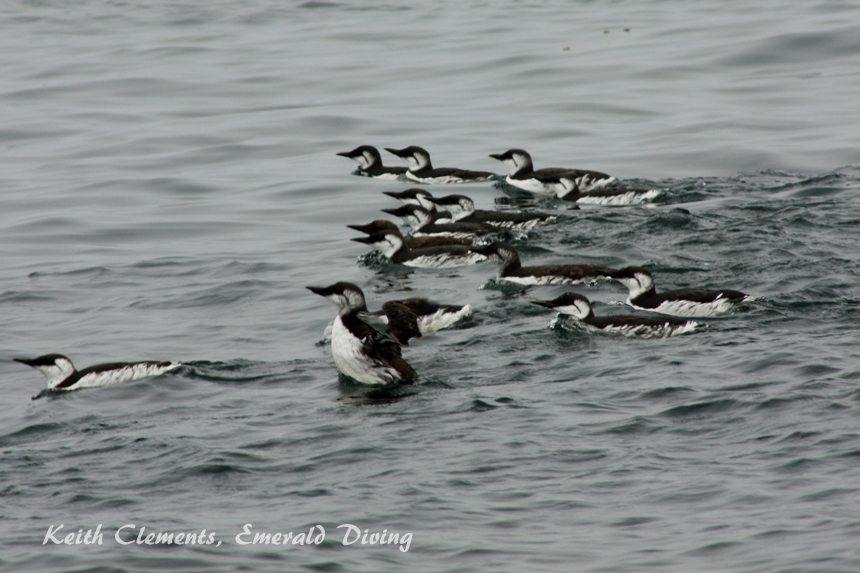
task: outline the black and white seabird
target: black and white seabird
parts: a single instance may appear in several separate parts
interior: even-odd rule
[[[472,238],[497,233],[501,230],[489,225],[473,223],[432,223],[432,217],[429,211],[417,205],[403,205],[397,209],[382,209],[383,212],[399,217],[411,228],[412,235],[416,237],[428,235],[435,235],[450,236],[460,238]]]
[[[40,370],[47,377],[47,389],[38,395],[34,399],[49,391],[64,390],[74,390],[86,388],[107,386],[153,376],[157,376],[179,367],[181,363],[162,361],[121,362],[100,364],[88,367],[81,370],[76,370],[71,360],[64,355],[53,353],[31,359],[25,358],[13,358],[18,362]]]
[[[363,292],[358,286],[347,282],[339,282],[327,287],[306,287],[311,291],[332,301],[339,309],[332,330],[332,354],[339,371],[355,380],[366,384],[379,385],[411,382],[418,376],[414,369],[402,358],[400,346],[408,345],[408,338],[419,338],[423,334],[447,328],[471,313],[471,305],[441,305],[422,298],[414,298],[386,302],[380,311],[373,313],[368,312]]]
[[[517,250],[507,243],[496,241],[489,245],[470,247],[473,251],[490,257],[497,265],[497,279],[525,285],[549,285],[579,283],[591,283],[601,278],[609,278],[615,270],[607,267],[587,264],[579,265],[547,265],[522,267]]]
[[[553,309],[564,315],[570,316],[590,326],[606,332],[617,333],[630,337],[661,338],[692,332],[696,330],[699,324],[695,322],[672,317],[620,315],[598,317],[594,315],[591,305],[585,296],[572,292],[568,292],[552,300],[540,301],[541,300],[530,301],[534,304]]]
[[[458,245],[439,246],[416,249],[409,248],[405,243],[400,233],[382,232],[367,237],[353,238],[352,241],[368,244],[373,246],[392,262],[416,268],[443,269],[456,268],[471,265],[486,260],[487,256],[476,253],[466,246]]]
[[[406,246],[410,249],[420,249],[450,245],[454,245],[471,246],[473,240],[469,238],[460,238],[436,235],[430,235],[418,237],[403,237],[397,225],[391,221],[385,220],[375,220],[370,223],[365,225],[347,225],[347,227],[369,235],[386,232],[391,233],[395,233],[403,238]]]
[[[422,183],[430,184],[443,183],[466,183],[486,181],[497,177],[494,173],[479,171],[473,171],[455,168],[433,168],[429,153],[423,148],[416,146],[410,146],[403,149],[384,148],[389,152],[405,160],[408,167],[406,174],[406,178]]]
[[[410,382],[418,378],[417,372],[402,358],[401,347],[412,337],[420,337],[415,313],[405,312],[402,305],[391,305],[374,315],[368,315],[364,294],[356,285],[346,282],[339,282],[327,287],[306,287],[311,291],[332,301],[338,307],[338,315],[333,324],[331,342],[333,358],[339,371],[357,382],[374,385],[384,385]]]
[[[375,147],[368,145],[362,145],[350,151],[337,153],[337,155],[349,158],[355,161],[359,164],[359,168],[355,174],[379,179],[390,180],[395,180],[406,173],[406,168],[402,167],[384,167],[379,151]]]
[[[588,170],[564,168],[545,168],[535,171],[530,155],[522,149],[510,149],[503,154],[491,154],[490,157],[503,162],[509,167],[509,173],[505,180],[509,184],[524,190],[541,195],[555,195],[559,196],[571,192],[575,186],[582,192],[605,187],[617,181],[616,177],[600,172]]]
[[[416,205],[428,210],[431,214],[433,222],[440,223],[446,223],[453,222],[451,214],[443,210],[437,210],[436,204],[431,201],[432,195],[425,190],[418,188],[412,188],[399,192],[385,191],[382,193],[400,201],[405,204]]]
[[[613,272],[611,277],[625,285],[630,291],[626,302],[633,307],[670,315],[694,317],[710,317],[729,313],[738,303],[754,300],[751,296],[735,290],[694,288],[673,290],[657,293],[651,272],[641,267],[627,267]]]
[[[453,222],[474,223],[485,224],[506,229],[512,229],[529,230],[548,222],[556,221],[557,216],[548,214],[527,212],[521,213],[485,210],[477,210],[472,199],[463,195],[455,194],[442,197],[432,197],[428,199],[452,215]]]

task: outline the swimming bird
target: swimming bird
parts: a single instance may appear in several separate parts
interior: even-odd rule
[[[392,262],[412,267],[419,268],[448,269],[471,265],[481,261],[486,260],[486,256],[476,253],[466,246],[460,245],[439,246],[414,249],[407,247],[400,233],[382,232],[370,236],[350,239],[354,241],[371,245],[377,249]]]
[[[411,188],[400,192],[385,191],[382,193],[400,201],[405,204],[417,205],[427,210],[431,213],[431,221],[439,223],[446,223],[453,222],[452,216],[449,212],[442,210],[438,210],[436,204],[431,201],[432,195],[425,190],[418,188]]]
[[[411,228],[412,236],[417,237],[428,235],[435,235],[450,236],[460,238],[472,238],[497,233],[501,230],[489,225],[473,223],[436,223],[431,221],[432,217],[429,211],[420,206],[407,204],[395,209],[382,209],[383,212],[399,217]]]
[[[408,166],[406,174],[406,178],[422,183],[465,183],[485,181],[497,177],[494,173],[479,171],[473,171],[455,168],[433,168],[429,153],[423,148],[416,146],[410,146],[403,149],[384,148],[389,152],[405,160]]]
[[[401,345],[406,345],[409,338],[420,336],[414,313],[404,311],[401,304],[392,305],[373,315],[369,315],[362,290],[352,283],[339,282],[327,287],[306,287],[311,291],[332,301],[339,308],[332,330],[332,356],[339,371],[357,382],[374,385],[384,385],[410,382],[418,378],[417,372],[402,358]]]
[[[463,195],[455,194],[442,197],[429,197],[428,200],[450,213],[454,222],[464,222],[486,224],[496,227],[511,229],[529,230],[546,223],[556,221],[557,215],[529,212],[521,213],[485,210],[477,210],[472,199]]]
[[[100,364],[88,367],[81,370],[76,370],[71,360],[62,354],[53,353],[33,358],[13,358],[18,362],[39,370],[47,377],[47,389],[33,398],[35,399],[50,391],[63,390],[74,390],[85,388],[106,386],[153,376],[157,376],[179,367],[181,363],[162,361],[120,362]]]
[[[552,300],[543,301],[539,300],[530,301],[534,304],[555,310],[564,315],[568,315],[590,326],[606,332],[618,333],[627,336],[635,336],[649,338],[662,338],[692,332],[698,328],[699,324],[695,322],[672,317],[620,315],[596,317],[587,297],[574,292],[568,292]]]
[[[490,257],[497,264],[497,279],[527,285],[548,285],[578,283],[590,283],[600,278],[609,278],[616,270],[603,266],[586,264],[580,265],[546,265],[523,267],[516,249],[508,243],[496,241],[489,245],[470,247],[473,251]]]
[[[600,172],[588,170],[563,168],[545,168],[538,170],[534,169],[531,157],[527,152],[521,149],[511,149],[501,154],[492,154],[488,157],[504,162],[510,169],[505,181],[509,184],[524,190],[543,195],[565,195],[573,191],[574,186],[582,192],[604,187],[617,181],[616,177]]]
[[[403,167],[384,167],[379,151],[375,147],[368,145],[362,145],[350,151],[337,153],[337,155],[349,158],[355,161],[359,164],[359,168],[356,174],[379,179],[390,180],[396,180],[400,176],[405,174],[407,169]]]
[[[612,273],[611,277],[625,285],[630,291],[626,302],[633,307],[670,315],[696,317],[705,317],[716,316],[728,313],[739,303],[754,299],[750,296],[736,290],[724,289],[710,289],[696,288],[678,289],[657,293],[651,272],[644,268],[634,266],[620,269]]]
[[[385,302],[380,311],[372,313],[367,310],[364,294],[358,286],[347,282],[339,282],[327,287],[306,287],[311,291],[332,301],[339,309],[332,330],[332,354],[339,371],[357,381],[368,384],[382,384],[407,383],[417,378],[417,373],[402,357],[400,347],[407,346],[409,338],[419,338],[424,334],[447,328],[471,313],[471,305],[442,305],[420,297]]]
[[[472,242],[471,238],[460,238],[436,235],[429,235],[418,237],[403,237],[397,225],[391,221],[385,220],[375,220],[370,223],[365,225],[347,225],[347,227],[369,235],[386,232],[391,233],[395,233],[402,238],[406,246],[410,249],[420,249],[450,245],[456,245],[471,246]]]

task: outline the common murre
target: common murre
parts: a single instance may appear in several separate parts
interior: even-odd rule
[[[450,245],[456,245],[471,246],[472,242],[471,238],[460,238],[437,235],[429,235],[418,237],[404,237],[401,233],[397,225],[391,221],[385,220],[375,220],[370,223],[365,225],[347,225],[347,227],[369,235],[385,232],[395,233],[402,237],[406,245],[410,249],[422,249],[426,248]]]
[[[408,383],[417,378],[417,372],[402,358],[400,345],[408,345],[408,338],[418,338],[423,334],[447,328],[471,313],[471,305],[446,305],[438,304],[422,298],[413,298],[386,302],[380,311],[373,313],[368,312],[363,292],[358,286],[347,282],[339,282],[327,287],[306,287],[311,291],[332,301],[339,309],[332,330],[332,354],[339,371],[357,381],[368,384]]]
[[[601,278],[609,278],[615,270],[604,266],[586,264],[582,265],[546,265],[522,267],[517,250],[508,243],[496,241],[489,245],[470,247],[473,251],[490,257],[497,264],[497,279],[525,285],[549,285],[579,283],[590,283]]]
[[[399,192],[385,191],[382,193],[400,201],[405,204],[417,205],[422,207],[430,212],[432,222],[441,223],[446,223],[453,222],[451,214],[443,210],[438,210],[436,204],[431,201],[432,195],[425,190],[418,188],[412,188]]]
[[[575,186],[581,191],[588,191],[604,187],[617,181],[616,177],[600,172],[588,170],[561,168],[545,168],[535,171],[530,155],[522,149],[510,149],[502,154],[492,154],[488,157],[504,162],[509,167],[509,173],[505,179],[508,184],[533,193],[544,195],[557,195],[570,193]]]
[[[695,288],[679,289],[656,293],[652,273],[645,268],[636,266],[619,269],[612,273],[611,277],[625,285],[630,291],[626,302],[633,307],[669,315],[695,317],[710,317],[729,313],[738,303],[754,300],[751,296],[736,290]]]
[[[383,212],[399,217],[411,228],[412,235],[416,237],[428,235],[435,235],[450,236],[460,238],[470,238],[498,233],[500,229],[489,225],[473,223],[432,223],[430,212],[420,206],[407,204],[395,209],[382,209]]]
[[[585,296],[574,292],[568,292],[552,300],[543,301],[539,300],[530,301],[534,304],[555,310],[564,315],[570,316],[590,326],[606,332],[616,333],[632,337],[661,338],[693,332],[699,327],[698,323],[673,317],[637,316],[631,315],[595,316],[589,301]]]
[[[76,370],[71,360],[64,355],[53,353],[31,359],[25,358],[13,358],[18,362],[39,370],[47,377],[47,388],[33,398],[38,398],[51,391],[64,390],[68,391],[86,388],[107,386],[153,376],[157,376],[179,367],[181,363],[162,361],[121,362],[100,364],[88,367],[81,370]]]
[[[368,145],[362,145],[350,151],[337,153],[338,156],[346,157],[355,161],[359,164],[359,168],[354,174],[380,179],[389,180],[395,180],[406,173],[407,169],[403,167],[384,167],[379,151],[375,147]]]
[[[522,213],[484,210],[477,210],[472,199],[464,195],[455,194],[442,197],[429,197],[428,200],[442,208],[450,214],[454,222],[462,222],[486,224],[496,227],[511,229],[529,230],[548,222],[552,222],[558,219],[556,215],[526,212]]]
[[[410,146],[403,149],[384,148],[389,152],[405,160],[407,165],[406,177],[417,182],[430,184],[437,183],[467,183],[484,181],[498,177],[494,173],[482,171],[473,171],[455,168],[433,168],[429,153],[423,148],[416,146]]]
[[[418,377],[417,373],[402,357],[401,348],[418,330],[415,314],[403,312],[402,304],[390,306],[374,316],[367,316],[363,319],[362,314],[368,315],[364,294],[355,284],[339,282],[327,287],[307,286],[309,290],[332,301],[339,309],[333,325],[331,342],[332,356],[339,371],[357,382],[374,385],[382,385],[413,382]],[[380,328],[385,325],[387,332]]]
[[[377,249],[392,262],[416,268],[445,269],[467,266],[486,260],[486,256],[477,253],[462,245],[453,245],[429,247],[417,249],[409,248],[405,243],[400,233],[386,232],[381,232],[370,236],[350,239],[354,241],[371,245]]]

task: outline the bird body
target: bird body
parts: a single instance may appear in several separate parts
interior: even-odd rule
[[[615,270],[604,266],[585,264],[522,266],[516,249],[509,244],[497,241],[489,245],[470,247],[473,251],[490,257],[497,264],[497,279],[525,285],[552,285],[578,283],[590,283],[602,278],[609,278]]]
[[[421,183],[429,184],[452,183],[465,183],[485,181],[496,177],[495,173],[480,171],[473,171],[456,168],[433,168],[429,153],[423,148],[416,146],[410,146],[403,149],[384,148],[388,151],[406,161],[407,165],[406,178]]]
[[[673,317],[639,316],[629,315],[595,316],[590,303],[587,298],[577,293],[568,292],[552,300],[542,301],[532,301],[533,304],[556,310],[561,314],[569,316],[589,326],[608,333],[616,333],[631,337],[662,338],[692,332],[698,328],[698,323]]]
[[[179,367],[180,363],[165,361],[118,362],[94,365],[80,370],[76,370],[71,360],[62,354],[49,354],[32,359],[22,358],[17,358],[13,360],[40,370],[47,378],[47,391],[58,390],[75,390],[83,388],[102,387],[153,376],[157,376]],[[44,392],[33,398],[41,396]]]
[[[628,267],[614,272],[611,277],[628,287],[629,295],[626,302],[633,307],[669,315],[695,317],[709,317],[722,315],[728,313],[740,303],[754,299],[748,295],[739,291],[728,289],[710,289],[698,288],[678,289],[657,293],[651,272],[642,267]]]

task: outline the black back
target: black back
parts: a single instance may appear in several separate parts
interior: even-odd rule
[[[388,365],[394,368],[405,382],[419,378],[417,372],[402,358],[401,345],[393,340],[385,333],[379,331],[364,322],[354,312],[345,314],[341,318],[345,326],[354,335],[362,340],[363,344],[362,350],[369,357],[378,363]],[[398,329],[398,334],[391,333],[392,336],[407,336],[406,332]],[[396,309],[394,313],[396,317],[400,310]]]

